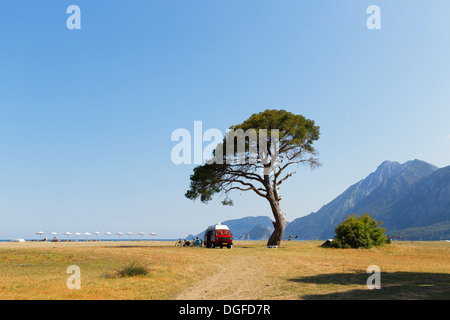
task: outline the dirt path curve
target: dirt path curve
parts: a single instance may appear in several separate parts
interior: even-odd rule
[[[263,267],[261,267],[261,261],[254,256],[248,255],[234,256],[220,263],[215,274],[196,282],[194,286],[187,289],[176,297],[177,300],[210,300],[219,299],[223,300],[246,299],[260,299],[269,294],[270,284]]]

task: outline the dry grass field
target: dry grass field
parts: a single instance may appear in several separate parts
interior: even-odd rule
[[[176,248],[173,242],[147,241],[109,242],[73,242],[49,243],[36,242],[16,243],[0,242],[0,299],[163,299],[252,299],[428,299],[450,299],[450,242],[395,242],[384,247],[367,250],[321,248],[321,241],[284,241],[279,249],[266,249],[263,241],[237,241],[232,249]],[[370,275],[365,272],[369,265],[379,265],[381,272],[381,290],[369,290],[365,284]],[[144,265],[148,271],[147,275],[128,277],[119,277],[117,272],[133,262]],[[70,265],[78,265],[81,271],[81,289],[68,289],[66,283],[69,276],[66,271]]]

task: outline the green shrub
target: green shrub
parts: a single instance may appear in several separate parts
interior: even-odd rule
[[[146,276],[149,272],[150,271],[146,267],[142,265],[137,262],[131,262],[130,264],[117,271],[117,276],[122,277],[144,276]]]
[[[381,228],[380,224],[367,213],[356,218],[354,214],[347,217],[346,220],[336,227],[335,231],[336,235],[334,239],[331,243],[331,246],[337,248],[370,248],[374,246],[380,246],[389,242],[385,234],[386,229]]]

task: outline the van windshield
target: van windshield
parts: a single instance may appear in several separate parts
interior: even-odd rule
[[[230,231],[228,230],[216,230],[216,235],[231,235]]]

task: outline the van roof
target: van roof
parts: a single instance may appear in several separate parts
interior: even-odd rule
[[[229,229],[227,225],[217,224],[215,225],[209,226],[207,229],[207,231],[216,230],[229,230]]]

